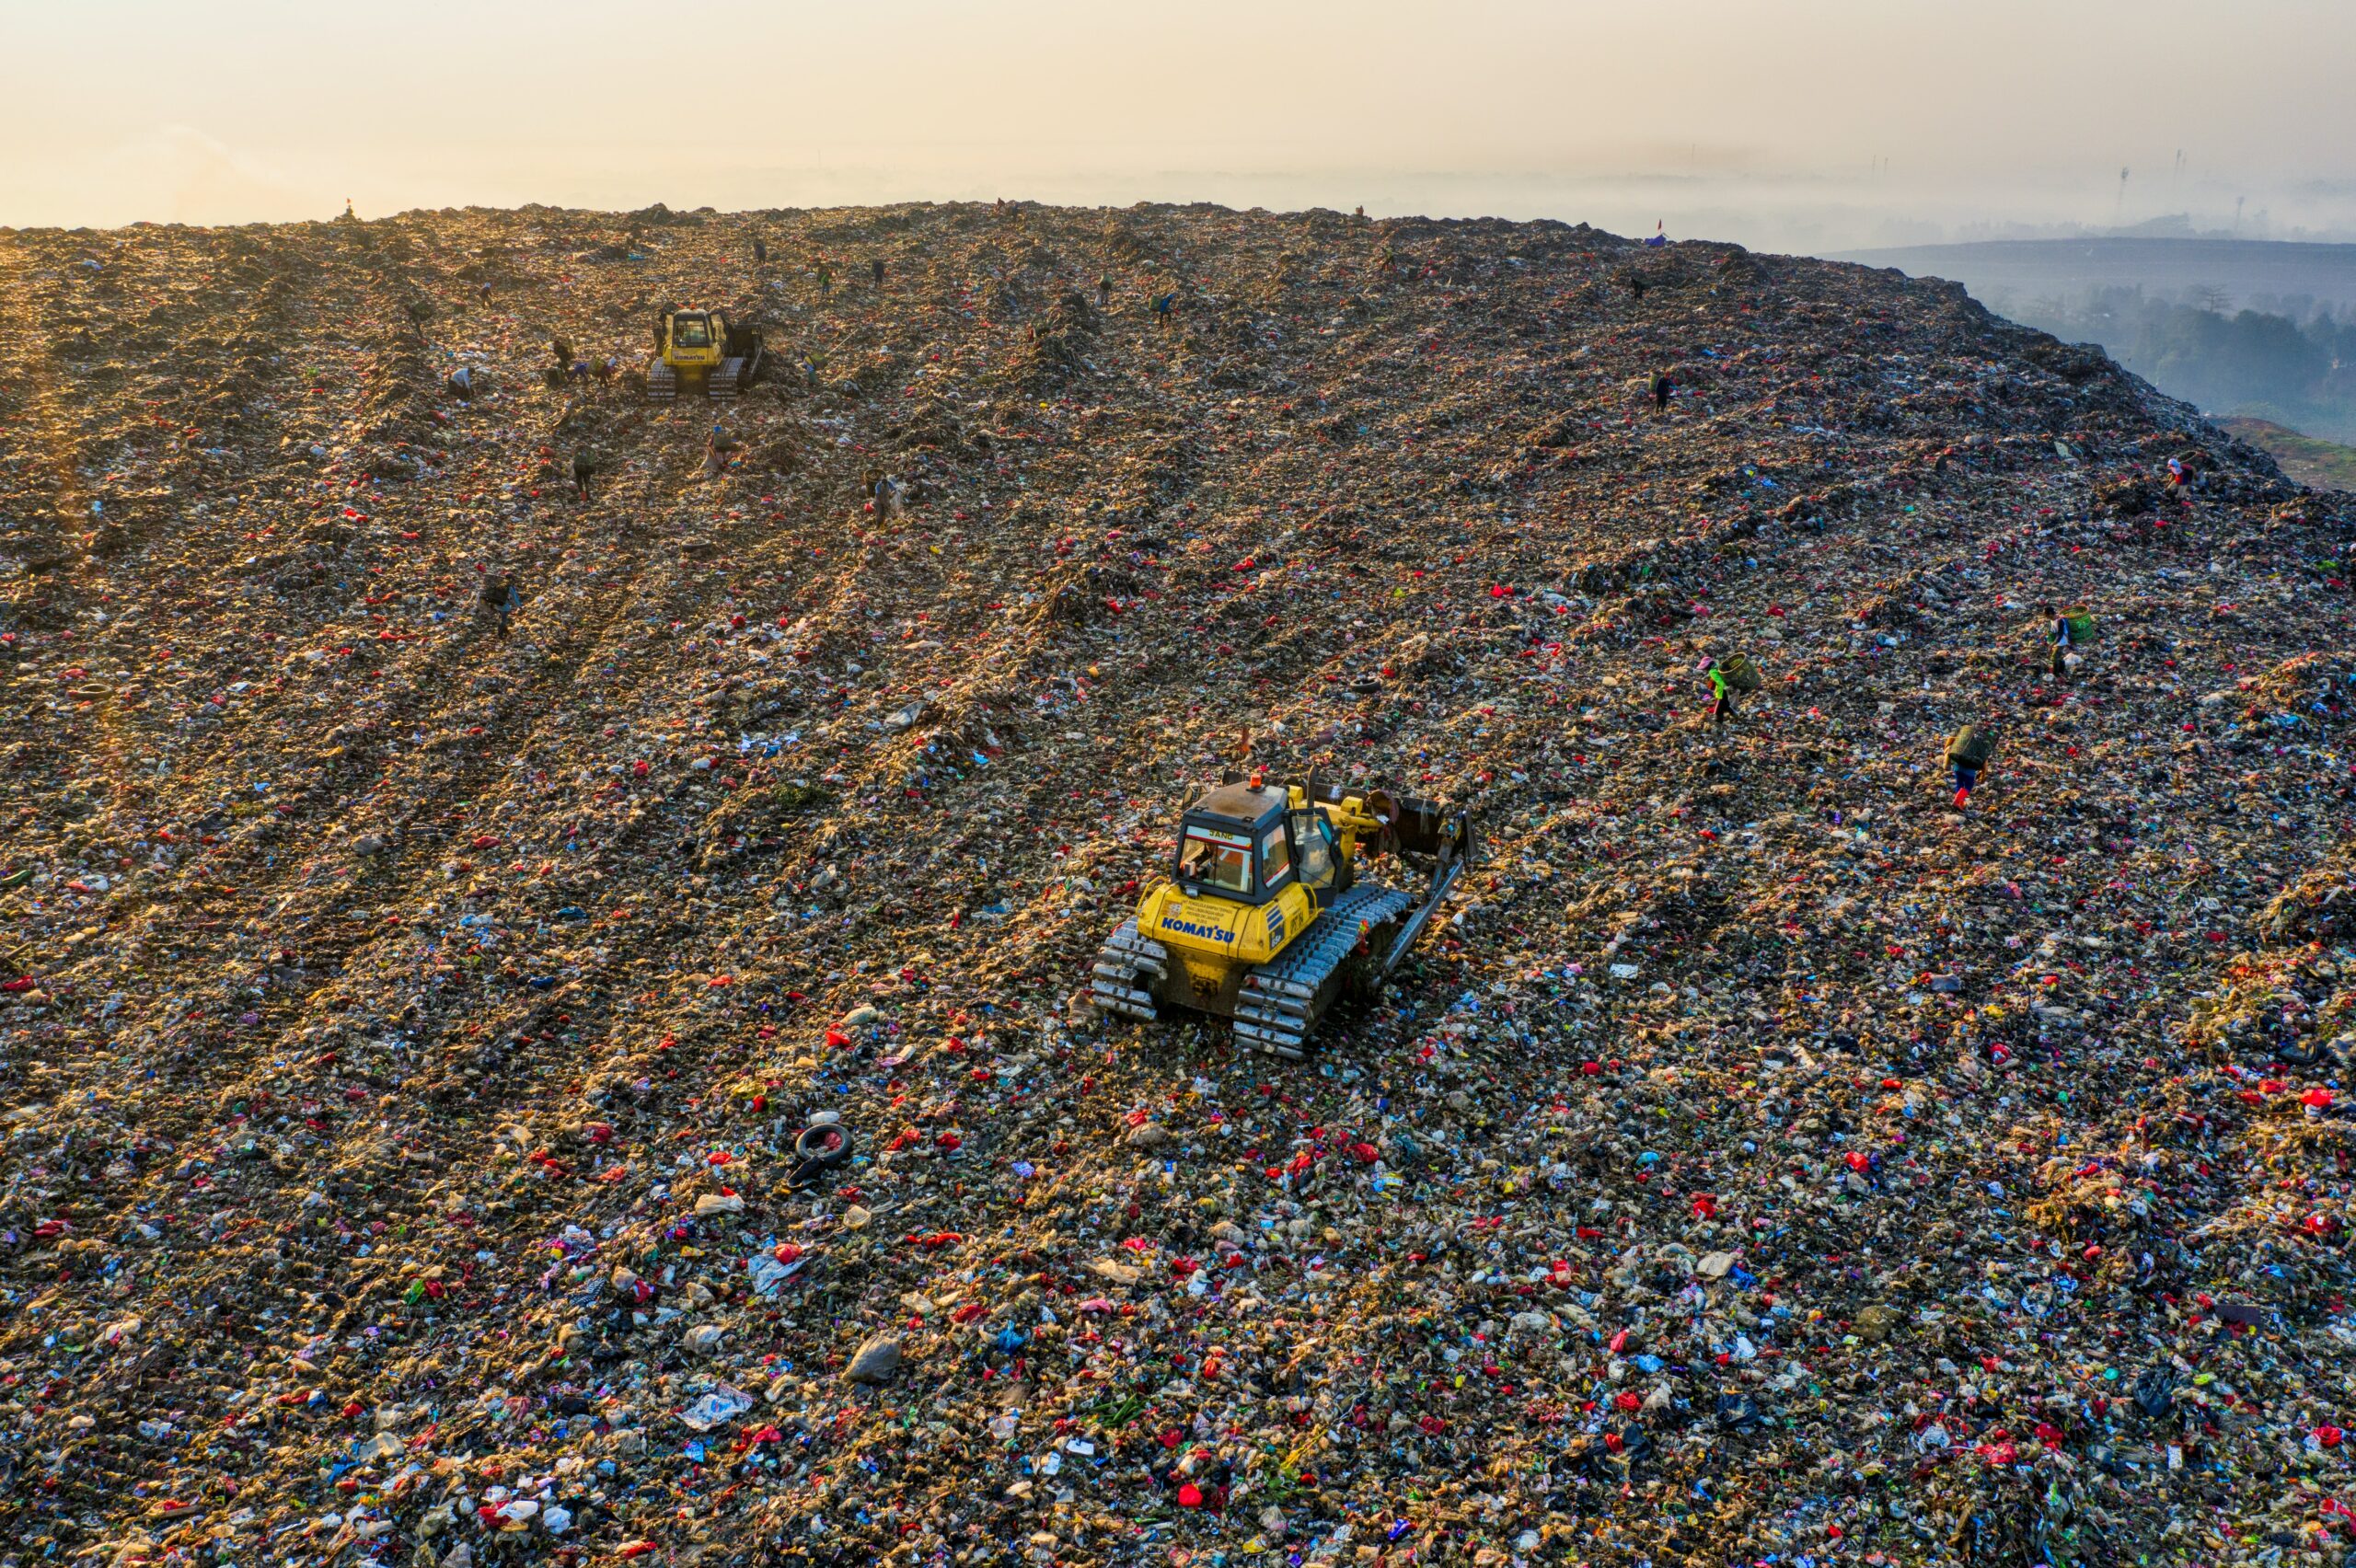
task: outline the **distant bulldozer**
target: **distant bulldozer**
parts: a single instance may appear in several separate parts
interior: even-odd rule
[[[758,328],[733,326],[723,311],[676,310],[662,312],[654,326],[655,350],[646,368],[647,395],[652,401],[674,400],[683,384],[715,399],[733,398],[756,381],[764,365],[764,339]]]

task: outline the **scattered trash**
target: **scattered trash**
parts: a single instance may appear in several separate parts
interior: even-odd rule
[[[722,1384],[696,1400],[678,1414],[682,1424],[698,1432],[710,1431],[754,1407],[755,1400],[734,1388]]]
[[[878,1337],[861,1344],[843,1375],[851,1382],[878,1385],[891,1381],[899,1370],[902,1363],[902,1345],[897,1339]]]

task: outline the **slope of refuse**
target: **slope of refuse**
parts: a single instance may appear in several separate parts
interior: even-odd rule
[[[2088,352],[1993,319],[1949,284],[1694,242],[1649,248],[1584,226],[1011,204],[747,213],[453,211],[287,226],[0,235],[0,1562],[2335,1562],[2355,1542],[2348,1059],[2356,999],[2351,511]],[[1472,803],[1484,855],[1380,1000],[1335,1014],[1305,1067],[1236,1054],[1217,1020],[1108,1021],[1085,1002],[1092,954],[1160,869],[1190,792],[1256,768]],[[637,380],[660,309],[720,306],[767,332],[767,374],[741,401],[648,406]],[[1967,722],[1996,736],[1994,762],[1959,810],[1943,746]],[[1706,666],[1740,651],[1765,684],[1715,726]],[[2050,676],[2049,602],[2091,612],[2099,638]],[[849,1136],[848,1161],[811,1159],[814,1118]]]

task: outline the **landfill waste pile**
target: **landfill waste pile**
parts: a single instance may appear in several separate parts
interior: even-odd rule
[[[450,211],[281,227],[0,233],[0,1563],[2339,1563],[2356,1544],[2349,1059],[2356,1003],[2356,651],[2349,585],[2356,502],[2309,490],[2104,358],[1998,320],[1940,282],[1565,225],[1003,203],[753,213]],[[1099,1015],[1089,966],[1169,860],[1179,813],[1223,776],[1260,771],[1448,801],[1479,814],[1479,854],[1386,985],[1326,1017],[1303,1064],[1238,1053],[1225,1019]],[[649,398],[657,323],[710,310],[760,339],[733,380]],[[1946,750],[1967,726],[1988,754],[1969,781]]]

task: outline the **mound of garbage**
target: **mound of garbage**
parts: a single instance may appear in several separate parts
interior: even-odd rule
[[[1580,225],[1000,204],[735,213],[446,211],[301,226],[0,234],[0,1562],[1331,1563],[2337,1562],[2352,1544],[2350,1277],[2352,512],[2090,352],[1993,319],[1950,284],[1695,242],[1649,248]],[[1100,1017],[1088,966],[1168,860],[1179,811],[1222,775],[1263,769],[1470,805],[1482,853],[1390,985],[1323,1022],[1306,1066],[1238,1054],[1223,1022]],[[644,398],[656,317],[689,308],[758,326],[766,354],[741,398]],[[1990,747],[1969,779],[1946,755],[1965,725]]]

